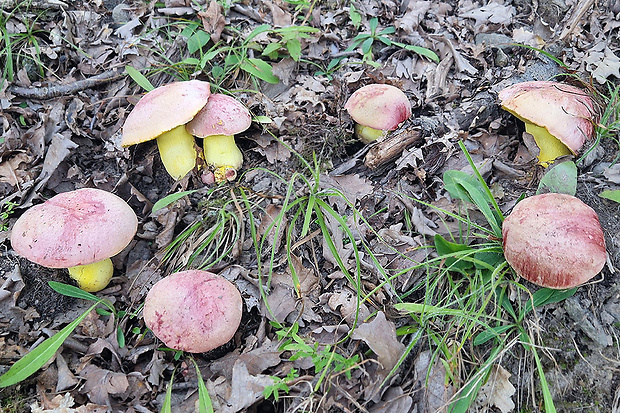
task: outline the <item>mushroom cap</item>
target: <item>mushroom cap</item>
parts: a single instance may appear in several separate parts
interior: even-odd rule
[[[595,111],[593,101],[586,91],[570,85],[549,81],[529,81],[515,84],[500,91],[498,95],[502,107],[520,119],[545,128],[571,150],[573,154],[577,154],[581,147],[594,135],[594,125]]]
[[[507,261],[518,275],[539,286],[557,289],[571,288],[587,282],[601,271],[606,261],[606,253],[604,235],[596,212],[578,198],[566,194],[548,193],[532,196],[519,202],[508,217],[504,220],[502,229],[504,254]]]
[[[11,233],[11,245],[18,254],[40,265],[52,268],[66,268],[94,263],[111,257],[122,251],[133,238],[137,230],[138,222],[136,215],[132,209],[124,200],[113,194],[99,189],[85,188],[59,194],[40,204],[32,207],[22,214],[13,226]]]
[[[242,298],[235,285],[219,275],[199,270],[187,270],[170,275],[157,282],[146,295],[143,311],[143,315],[146,326],[162,341],[170,348],[194,353],[207,352],[228,342],[234,335],[240,324],[243,304]]]
[[[163,133],[188,122],[206,105],[210,95],[210,83],[198,80],[175,82],[159,87],[145,94],[138,102],[125,120],[121,142],[122,146],[129,146],[154,139]]]
[[[251,124],[251,116],[249,110],[240,102],[234,98],[223,94],[212,94],[209,98],[207,103],[187,125],[186,128],[191,134],[199,138],[203,138],[214,135],[234,135],[242,132],[248,129]]]
[[[411,104],[405,94],[399,89],[393,86],[385,84],[370,84],[359,89],[350,96],[345,105],[345,108],[353,119],[358,124],[379,130],[395,130],[398,125],[410,117],[412,112]]]

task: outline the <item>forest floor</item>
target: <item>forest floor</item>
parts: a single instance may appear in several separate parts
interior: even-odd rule
[[[0,373],[82,314],[93,302],[57,293],[47,282],[73,283],[66,270],[44,268],[17,255],[9,243],[12,224],[26,209],[62,192],[90,186],[115,193],[129,203],[139,218],[138,233],[128,247],[113,259],[116,274],[108,287],[95,294],[112,304],[118,313],[90,312],[46,365],[21,382],[0,390],[1,412],[200,412],[199,370],[212,405],[215,412],[620,412],[620,284],[614,271],[620,262],[620,204],[599,195],[619,188],[617,119],[620,72],[620,2],[560,0],[523,1],[317,0],[122,1],[3,0],[0,30],[0,122],[0,201],[3,230],[0,234]],[[475,204],[457,200],[445,177],[478,171],[502,213],[507,216],[519,198],[533,195],[549,169],[538,166],[522,122],[500,108],[496,93],[514,83],[530,80],[556,80],[579,85],[596,97],[599,111],[612,114],[597,126],[597,137],[577,157],[576,195],[597,212],[606,237],[608,261],[600,275],[578,289],[553,293],[520,279],[504,262],[498,237],[481,237],[475,226],[489,227]],[[147,87],[194,79],[209,81],[213,93],[227,93],[244,103],[254,116],[251,128],[235,137],[245,161],[234,182],[205,185],[203,171],[194,171],[176,183],[164,170],[154,141],[123,148],[120,143],[124,121]],[[145,327],[140,311],[149,287],[170,273],[196,267],[222,275],[236,285],[245,301],[242,323],[231,342],[208,353],[190,355],[169,350]],[[414,114],[385,140],[366,146],[353,135],[354,123],[343,106],[354,91],[370,83],[388,83],[406,92]],[[471,251],[487,248],[488,255],[475,255],[487,265],[459,264],[447,268],[457,255],[441,250],[441,240],[449,240]],[[154,203],[183,190],[188,194],[153,211]]]

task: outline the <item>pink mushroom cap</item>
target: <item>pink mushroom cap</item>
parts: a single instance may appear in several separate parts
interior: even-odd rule
[[[198,138],[203,138],[214,135],[234,135],[242,132],[248,129],[251,124],[251,116],[249,110],[240,102],[234,98],[223,94],[212,94],[209,98],[207,103],[190,122],[186,126],[187,131]]]
[[[241,322],[243,300],[236,287],[223,277],[206,271],[196,270],[187,270],[170,275],[157,282],[151,289],[146,297],[143,310],[143,315],[146,326],[162,341],[170,348],[194,353],[207,352],[228,342],[234,335]]]
[[[379,130],[395,130],[399,124],[403,122],[411,116],[412,112],[411,104],[406,95],[399,89],[393,86],[385,84],[370,84],[357,90],[350,96],[345,105],[345,108],[356,123],[364,126]]]
[[[599,273],[606,262],[606,250],[604,236],[597,214],[593,209],[577,198],[566,194],[550,193],[532,196],[519,202],[508,217],[504,220],[502,229],[504,254],[507,261],[518,275],[537,285],[555,289],[567,289],[583,284]]]
[[[500,91],[498,96],[503,108],[524,121],[546,128],[550,134],[558,139],[571,150],[572,154],[577,154],[582,147],[594,134],[594,123],[595,115],[594,102],[585,90],[569,85],[550,81],[530,81],[515,84]]]
[[[133,238],[137,230],[138,222],[136,215],[132,209],[124,200],[113,194],[99,189],[85,188],[59,194],[40,204],[32,207],[22,214],[11,229],[11,245],[18,254],[42,266],[53,268],[67,268],[95,263],[111,257],[122,251]]]
[[[162,134],[188,122],[207,104],[210,94],[210,83],[198,80],[175,82],[159,87],[147,93],[141,98],[127,117],[123,127],[123,133],[121,142],[122,146],[129,146],[154,139]]]

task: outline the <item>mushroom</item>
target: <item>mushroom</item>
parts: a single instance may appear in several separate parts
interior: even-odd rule
[[[53,268],[68,268],[71,276],[83,290],[91,292],[99,291],[107,286],[113,274],[113,266],[110,258],[123,250],[133,238],[137,230],[138,220],[132,208],[116,195],[98,189],[85,188],[59,194],[40,204],[32,207],[22,214],[13,226],[11,233],[11,245],[18,254],[42,266]]]
[[[388,131],[394,130],[403,122],[411,116],[412,110],[411,105],[406,95],[399,89],[393,86],[385,84],[370,84],[359,89],[352,94],[345,104],[345,108],[356,123],[355,128],[355,132],[359,139],[366,144],[370,143],[381,137],[385,136]]]
[[[504,220],[502,228],[504,254],[507,261],[518,275],[537,285],[555,289],[567,289],[583,284],[601,271],[606,261],[606,252],[604,236],[596,211],[577,198],[567,194],[547,193],[526,198],[517,204],[510,215]]]
[[[503,108],[525,122],[526,131],[533,136],[540,150],[538,157],[540,165],[547,166],[559,156],[577,154],[586,142],[592,138],[594,134],[595,112],[593,100],[584,90],[570,85],[549,81],[530,81],[515,84],[500,91],[498,96]]]
[[[188,132],[199,138],[203,138],[203,147],[205,160],[207,164],[214,168],[215,182],[233,181],[243,163],[243,155],[235,143],[234,135],[247,130],[251,124],[251,116],[249,110],[241,103],[232,97],[222,94],[212,94],[209,98],[207,103],[187,126]]]
[[[195,353],[206,352],[225,344],[233,337],[240,324],[243,304],[242,298],[235,285],[219,275],[199,270],[187,270],[170,275],[157,282],[149,291],[144,301],[143,315],[146,326],[167,346],[173,349]]]
[[[210,93],[210,83],[197,80],[182,82],[175,82],[156,88],[143,96],[130,113],[124,123],[121,143],[124,147],[156,139],[163,164],[168,173],[176,180],[180,179],[195,167],[197,154],[194,139],[191,134],[186,131],[185,126],[207,103]]]

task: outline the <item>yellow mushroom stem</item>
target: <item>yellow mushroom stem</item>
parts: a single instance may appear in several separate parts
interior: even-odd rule
[[[197,155],[194,137],[185,130],[185,125],[181,125],[173,129],[158,136],[156,140],[158,145],[160,156],[167,172],[176,180],[183,177],[195,167]]]
[[[551,134],[549,132],[546,128],[527,122],[525,122],[525,126],[526,132],[530,133],[533,136],[540,151],[538,156],[539,164],[545,167],[547,167],[560,156],[571,155],[572,151],[557,138]]]
[[[356,123],[355,126],[355,134],[363,143],[368,144],[386,135],[388,131],[375,129],[370,127],[361,125]]]
[[[79,265],[68,269],[70,276],[77,281],[78,286],[83,290],[89,292],[96,292],[101,290],[109,284],[113,274],[113,266],[112,262],[109,258],[101,261],[86,265]]]
[[[204,138],[203,145],[205,160],[208,165],[214,168],[214,173],[215,181],[219,183],[227,180],[232,182],[236,177],[236,171],[240,169],[243,163],[243,155],[235,143],[234,135],[212,135]]]

